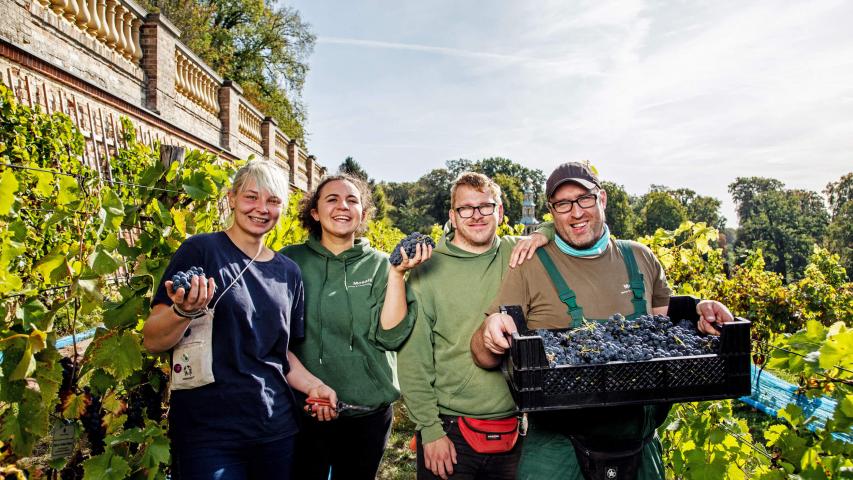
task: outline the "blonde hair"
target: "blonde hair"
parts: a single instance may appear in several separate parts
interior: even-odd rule
[[[280,198],[285,205],[287,203],[289,188],[289,182],[286,174],[279,166],[272,162],[264,160],[251,160],[237,171],[233,179],[230,191],[234,194],[238,194],[242,192],[247,184],[254,182],[259,191],[265,191]]]
[[[455,179],[451,189],[451,208],[455,208],[455,197],[458,186],[468,186],[478,191],[491,194],[498,205],[502,205],[502,194],[500,186],[487,176],[480,173],[467,171],[462,173]]]
[[[230,194],[235,196],[244,191],[247,184],[254,182],[259,191],[265,191],[280,198],[285,208],[288,200],[289,188],[289,182],[286,173],[277,165],[272,162],[264,160],[252,160],[237,170],[232,181],[232,184],[229,190]],[[231,227],[234,222],[233,208],[228,214],[224,221],[224,226],[226,229]]]

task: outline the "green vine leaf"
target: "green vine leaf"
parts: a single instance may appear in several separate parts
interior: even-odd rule
[[[848,330],[837,334],[827,339],[820,350],[820,355],[819,366],[823,369],[827,370],[839,366],[848,369],[853,369],[853,330]]]
[[[83,480],[122,480],[127,477],[131,470],[128,461],[110,451],[104,453],[90,458],[83,463],[84,469],[84,475]]]
[[[89,265],[92,270],[99,275],[107,275],[112,273],[118,269],[119,264],[100,244],[89,257]]]
[[[10,213],[15,201],[15,193],[18,191],[19,183],[11,169],[6,169],[0,176],[0,215],[7,215]]]
[[[106,326],[111,329],[117,329],[130,328],[137,324],[138,318],[142,315],[146,302],[144,297],[140,296],[132,296],[124,302],[106,310],[104,313],[104,321]]]
[[[80,188],[76,178],[62,175],[59,178],[59,188],[56,200],[58,205],[65,206],[77,202],[79,199]]]
[[[100,368],[113,375],[116,381],[120,382],[142,367],[142,353],[136,336],[128,331],[121,333],[103,337],[92,344],[91,362],[94,367]]]

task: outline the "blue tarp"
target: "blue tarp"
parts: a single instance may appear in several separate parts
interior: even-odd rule
[[[837,404],[835,400],[825,396],[810,398],[805,395],[797,393],[798,387],[779,378],[766,370],[762,371],[753,364],[752,369],[753,386],[751,395],[739,398],[745,403],[769,415],[777,417],[779,410],[783,410],[788,404],[795,404],[803,409],[805,418],[813,417],[807,426],[812,430],[824,428],[827,421],[833,417]],[[849,432],[836,432],[832,435],[847,442],[853,442],[853,429]]]

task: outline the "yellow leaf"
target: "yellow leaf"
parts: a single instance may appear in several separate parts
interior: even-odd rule
[[[78,395],[71,392],[65,399],[62,405],[62,416],[67,419],[75,419],[80,417],[84,412],[88,403],[85,395]]]

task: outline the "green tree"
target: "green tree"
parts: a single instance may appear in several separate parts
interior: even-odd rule
[[[827,245],[831,251],[839,255],[841,263],[845,268],[849,277],[853,279],[853,173],[848,173],[835,182],[830,182],[824,191],[828,201],[831,215],[831,222],[827,231]]]
[[[846,201],[838,210],[834,216],[827,230],[827,243],[830,250],[840,256],[840,261],[846,270],[848,277],[853,279],[853,201]]]
[[[502,193],[502,200],[504,208],[504,214],[510,222],[518,222],[521,218],[522,204],[524,195],[522,187],[518,178],[507,175],[503,173],[497,173],[491,178],[500,186]]]
[[[841,177],[838,181],[828,183],[824,191],[829,204],[831,214],[833,218],[838,214],[845,204],[853,200],[853,171]]]
[[[370,182],[368,174],[359,163],[350,156],[349,156],[339,165],[338,170],[339,172],[344,173],[360,178],[366,182]]]
[[[384,189],[380,183],[376,183],[372,189],[372,194],[375,210],[374,217],[377,221],[387,219],[389,211],[391,207],[388,202]]]
[[[637,229],[637,233],[641,235],[652,235],[659,227],[668,230],[675,230],[681,223],[687,219],[687,212],[683,205],[668,192],[664,191],[651,191],[641,199],[641,207]]]
[[[621,185],[607,181],[602,181],[602,188],[607,192],[607,203],[605,211],[608,226],[612,235],[625,239],[631,239],[635,237],[634,229],[636,221],[635,214],[630,204],[629,196]]]
[[[181,40],[221,76],[235,81],[243,87],[245,96],[268,115],[276,119],[281,129],[292,138],[304,141],[305,110],[301,100],[301,94],[308,68],[307,58],[312,52],[316,37],[294,8],[267,0],[142,0],[147,9],[160,11],[182,31]]]
[[[829,222],[829,216],[821,198],[816,192],[784,189],[784,184],[778,180],[753,177],[751,178],[739,178],[728,187],[737,205],[740,226],[735,250],[742,254],[749,250],[761,249],[764,253],[767,264],[771,270],[781,274],[785,280],[795,280],[803,275],[813,244],[823,242]]]

